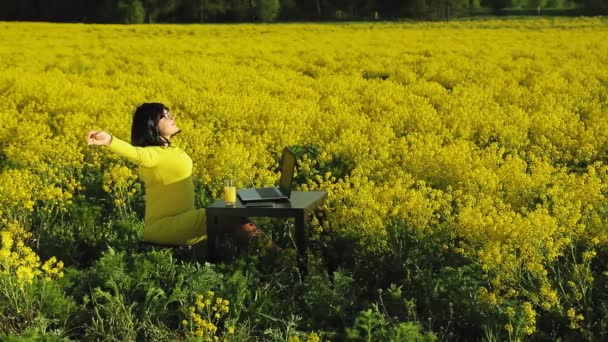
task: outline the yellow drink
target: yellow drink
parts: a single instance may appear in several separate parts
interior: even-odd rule
[[[224,186],[224,198],[226,205],[234,205],[236,202],[236,186]]]

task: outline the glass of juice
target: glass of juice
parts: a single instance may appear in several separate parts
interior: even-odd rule
[[[235,182],[231,179],[225,179],[224,182],[224,189],[223,196],[226,206],[234,206],[236,203],[236,187]]]

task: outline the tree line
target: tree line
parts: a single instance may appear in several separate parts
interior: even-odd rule
[[[141,23],[170,22],[181,23],[300,21],[371,20],[391,20],[407,18],[426,20],[441,20],[482,13],[499,15],[519,10],[523,13],[540,14],[547,10],[563,10],[570,13],[590,15],[601,15],[608,14],[608,0],[86,0],[0,0],[0,20],[69,22],[122,23]]]

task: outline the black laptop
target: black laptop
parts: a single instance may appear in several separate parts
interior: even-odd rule
[[[238,196],[242,202],[278,201],[283,200],[288,200],[291,194],[292,184],[296,163],[296,156],[289,148],[285,147],[282,153],[281,162],[280,181],[279,186],[275,187],[255,188],[238,189],[237,192]]]

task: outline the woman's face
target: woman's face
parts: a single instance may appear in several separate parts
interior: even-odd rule
[[[164,109],[164,113],[158,123],[158,127],[160,135],[168,139],[173,135],[179,131],[179,129],[176,125],[175,121],[169,111],[165,110]]]

